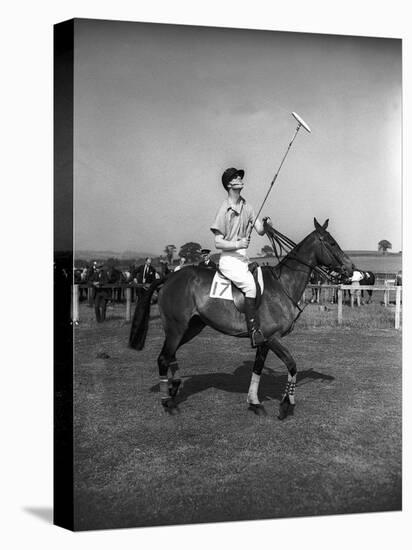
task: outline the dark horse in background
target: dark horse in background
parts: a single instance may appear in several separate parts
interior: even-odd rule
[[[355,267],[353,268],[363,274],[363,278],[360,282],[360,286],[373,286],[375,283],[375,274],[369,270],[365,271]],[[371,302],[373,291],[372,289],[361,290],[361,297],[362,305],[364,302],[364,293],[367,292],[368,296],[365,303],[368,304]],[[341,284],[351,284],[351,282],[346,275],[340,275],[338,278],[338,282]],[[344,290],[344,301],[350,301],[350,290]]]
[[[248,337],[245,316],[237,309],[232,301],[213,298],[209,296],[215,270],[200,267],[188,266],[153,284],[137,305],[132,323],[129,341],[130,347],[140,351],[144,346],[148,328],[151,296],[158,287],[163,285],[159,293],[158,304],[165,335],[165,340],[158,359],[162,404],[166,409],[175,407],[175,398],[180,382],[173,379],[177,349],[198,335],[207,324],[222,333],[236,337]],[[288,371],[288,379],[280,405],[279,418],[283,418],[294,410],[297,367],[295,361],[288,350],[281,342],[281,338],[291,332],[302,310],[299,304],[313,269],[319,265],[352,274],[352,261],[341,249],[337,243],[327,231],[328,219],[322,226],[314,219],[315,229],[275,266],[262,266],[264,289],[259,310],[261,328],[268,341],[257,348],[248,397],[249,407],[256,412],[262,408],[257,397],[260,376],[269,350],[273,351],[285,365]],[[266,233],[270,234],[271,228],[265,224]]]

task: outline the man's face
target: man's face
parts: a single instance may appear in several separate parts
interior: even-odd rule
[[[203,261],[207,261],[209,258],[209,254],[207,253],[205,253],[202,255]]]
[[[151,258],[147,258],[145,263],[146,263],[147,266],[150,266],[151,262]]]
[[[243,180],[240,175],[238,175],[229,182],[228,187],[228,188],[237,189],[242,189],[244,185]]]

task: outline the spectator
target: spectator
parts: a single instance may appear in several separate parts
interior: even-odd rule
[[[151,264],[152,262],[151,258],[147,257],[145,260],[145,263],[137,267],[134,271],[132,275],[134,282],[138,284],[150,285],[156,278],[156,271]]]
[[[97,261],[93,261],[89,267],[88,266],[87,271],[86,280],[83,282],[87,282],[89,285],[93,285],[93,287],[92,291],[89,295],[88,302],[89,307],[92,307],[94,303],[95,295],[95,287],[94,282],[98,281],[97,280],[99,269],[98,271]]]
[[[353,288],[354,289],[350,291],[351,297],[351,306],[353,306],[354,302],[355,297],[358,308],[361,304],[361,297],[360,282],[364,277],[363,273],[355,268],[352,275],[349,279]]]
[[[97,261],[93,261],[91,265],[88,267],[87,272],[86,280],[89,282],[94,282],[98,271]]]
[[[133,281],[139,285],[143,285],[137,288],[136,291],[137,298],[140,298],[150,285],[157,277],[157,273],[151,264],[152,262],[151,258],[147,257],[145,260],[145,263],[137,267],[134,271],[132,275]]]
[[[400,270],[397,272],[396,279],[396,286],[402,286],[402,270]]]
[[[111,289],[103,287],[109,283],[109,273],[107,269],[103,266],[99,266],[94,274],[94,278],[93,283],[95,291],[94,296],[94,304],[95,314],[97,322],[103,322],[106,318],[106,314],[107,304],[111,297]]]
[[[199,266],[208,268],[215,269],[217,268],[216,264],[210,258],[211,249],[202,249],[200,252],[202,257],[202,261],[199,264]]]
[[[171,271],[169,267],[167,259],[163,258],[160,259],[161,269],[161,273],[162,277],[165,277],[171,273]]]

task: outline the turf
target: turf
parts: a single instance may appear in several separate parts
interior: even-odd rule
[[[286,369],[272,353],[268,356],[259,391],[267,415],[259,417],[247,410],[246,398],[254,356],[247,341],[222,336],[208,328],[179,351],[178,357],[183,385],[177,413],[170,416],[160,407],[156,359],[163,341],[161,327],[155,305],[145,349],[139,353],[126,347],[130,325],[109,309],[107,322],[97,326],[86,308],[81,312],[84,320],[76,329],[75,408],[75,512],[77,529],[92,529],[221,521],[400,510],[401,503],[401,334],[391,328],[348,326],[338,328],[327,322],[322,326],[311,326],[308,320],[297,323],[295,331],[283,341],[295,358],[299,369],[295,414],[282,422],[277,419],[278,406],[286,380]],[[315,318],[319,309],[315,306],[304,315]]]

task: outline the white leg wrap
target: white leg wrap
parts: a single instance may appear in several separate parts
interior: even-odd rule
[[[247,398],[247,402],[250,404],[259,405],[260,403],[258,397],[258,391],[260,380],[260,375],[255,374],[257,373],[252,373],[252,376],[249,389]]]
[[[288,374],[288,378],[287,391],[290,403],[294,405],[295,403],[295,397],[296,377],[296,373],[293,377],[289,372]]]
[[[169,396],[169,382],[167,378],[163,379],[160,379],[160,390],[161,398],[168,398]]]

